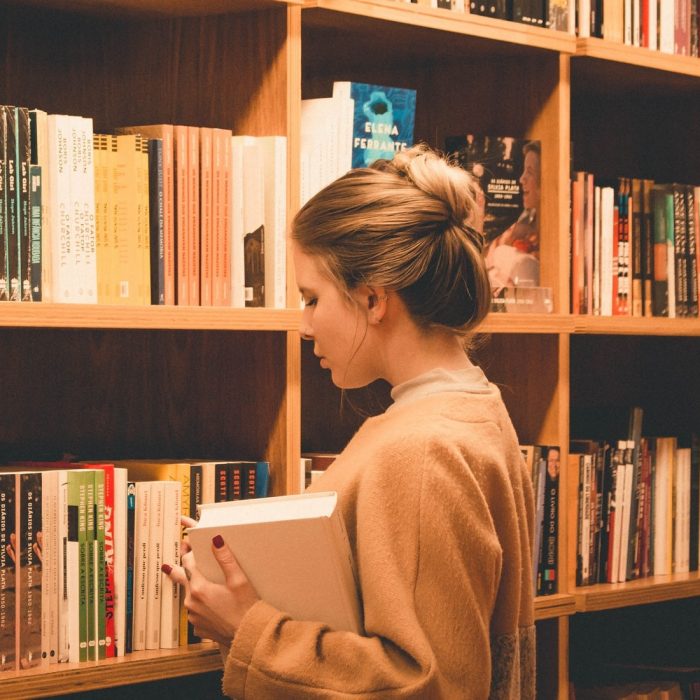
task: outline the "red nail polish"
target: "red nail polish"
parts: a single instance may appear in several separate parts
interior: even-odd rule
[[[219,535],[215,535],[212,540],[213,544],[217,549],[221,548],[224,544],[223,536]]]
[[[167,575],[171,574],[172,568],[171,566],[167,564],[163,564],[161,567],[161,571]]]

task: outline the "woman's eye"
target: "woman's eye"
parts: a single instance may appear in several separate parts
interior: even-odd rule
[[[302,295],[302,301],[305,307],[308,307],[315,306],[317,302],[317,298],[313,298],[305,299]]]

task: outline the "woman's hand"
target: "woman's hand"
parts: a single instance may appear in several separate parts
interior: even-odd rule
[[[231,644],[242,619],[247,612],[259,599],[255,591],[238,564],[233,554],[219,534],[212,539],[212,551],[224,575],[225,584],[218,584],[208,581],[197,569],[193,553],[185,542],[183,547],[182,566],[163,565],[163,571],[174,581],[185,588],[184,604],[195,633],[200,637],[210,639],[227,646]],[[192,525],[183,518],[183,524],[188,527]]]

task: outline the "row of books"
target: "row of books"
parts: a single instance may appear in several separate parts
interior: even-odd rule
[[[592,36],[631,46],[648,48],[670,54],[693,56],[698,57],[698,0],[577,0],[578,36],[583,37]]]
[[[700,509],[698,485],[700,466],[700,444],[696,438],[684,442],[676,437],[641,437],[637,440],[599,441],[572,441],[569,467],[579,474],[578,506],[577,585],[621,582],[649,576],[698,571],[700,536]]]
[[[486,16],[529,24],[533,26],[545,27],[574,34],[575,11],[569,0],[399,0],[414,4],[425,4],[435,8],[439,8],[461,13],[467,12],[471,14]]]
[[[286,137],[233,135],[228,129],[167,124],[116,127],[113,134],[94,134],[92,119],[73,115],[49,114],[42,110],[4,105],[0,110],[0,300],[119,304],[163,304],[284,308],[286,304]]]
[[[578,314],[678,317],[697,317],[699,296],[698,259],[700,228],[700,187],[680,184],[660,184],[648,179],[620,178],[614,185],[600,181],[591,173],[579,171],[574,174],[571,191],[571,312]]]
[[[27,463],[0,469],[0,671],[11,671],[62,662],[98,660],[145,649],[173,648],[196,640],[188,625],[179,587],[161,572],[162,563],[178,564],[182,534],[180,514],[196,517],[198,504],[266,497],[269,485],[269,464],[264,461],[204,462],[173,462],[158,460],[130,460],[106,463],[92,462]]]
[[[557,590],[558,542],[559,481],[561,452],[560,446],[531,445],[521,445],[521,451],[532,480],[535,497],[535,537],[532,550],[533,591],[539,596],[555,594]]]
[[[698,56],[698,0],[468,0],[400,0],[405,2],[428,4],[432,7],[519,22],[574,34],[582,38],[591,37],[603,38],[609,41],[679,55]]]

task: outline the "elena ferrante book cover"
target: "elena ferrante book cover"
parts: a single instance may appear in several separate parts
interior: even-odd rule
[[[347,81],[336,81],[333,86],[333,98],[350,98],[354,101],[353,126],[352,168],[367,167],[376,160],[382,158],[391,159],[395,153],[413,145],[416,103],[416,91],[410,88],[394,87]]]

